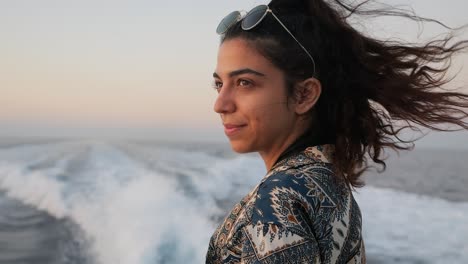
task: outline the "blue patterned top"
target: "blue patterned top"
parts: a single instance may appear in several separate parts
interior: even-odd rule
[[[365,255],[361,229],[362,222],[359,208],[353,197],[350,187],[343,181],[334,176],[333,166],[331,161],[334,153],[334,145],[328,144],[310,147],[304,151],[282,160],[275,165],[255,188],[238,203],[215,231],[211,239],[206,257],[206,263],[212,264],[229,263],[261,264],[306,263],[341,263],[352,264],[365,263]]]

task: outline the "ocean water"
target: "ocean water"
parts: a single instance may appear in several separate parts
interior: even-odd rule
[[[23,140],[17,141],[6,140],[0,143],[0,264],[27,263],[94,263],[98,264],[203,263],[210,236],[224,216],[265,174],[263,162],[256,154],[234,155],[225,144],[174,144],[147,142],[80,140],[72,141]],[[419,263],[468,263],[468,151],[457,150],[416,149],[410,154],[391,157],[388,170],[384,174],[366,173],[367,186],[357,190],[354,194],[361,208],[368,263]]]

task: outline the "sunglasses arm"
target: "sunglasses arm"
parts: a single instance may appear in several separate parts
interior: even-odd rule
[[[309,57],[311,60],[313,64],[313,74],[315,77],[315,71],[316,67],[315,62],[313,58],[307,50],[296,38],[282,22],[272,11],[271,9],[266,10],[272,14],[272,15],[277,21],[289,34],[300,46],[306,53]]]

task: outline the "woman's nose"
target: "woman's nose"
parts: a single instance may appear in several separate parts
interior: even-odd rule
[[[219,92],[214,105],[214,111],[220,114],[222,114],[231,113],[235,111],[236,107],[235,103],[234,92],[229,89],[227,88],[229,87],[223,87],[220,92]]]

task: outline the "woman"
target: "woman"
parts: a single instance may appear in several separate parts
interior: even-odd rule
[[[396,10],[364,10],[362,6],[354,7],[338,0],[326,2],[322,0],[272,0],[270,4],[257,6],[244,17],[238,12],[233,12],[220,22],[217,31],[221,36],[217,65],[214,75],[215,89],[219,92],[213,109],[220,115],[233,150],[240,153],[259,151],[268,172],[258,185],[235,206],[212,236],[207,253],[206,263],[365,263],[364,242],[362,238],[360,210],[352,195],[352,189],[363,185],[358,178],[367,168],[367,157],[386,168],[381,154],[384,148],[411,149],[411,142],[402,140],[398,135],[402,128],[416,129],[415,125],[441,130],[436,125],[440,123],[454,124],[468,130],[468,124],[462,119],[467,117],[468,95],[451,91],[440,91],[439,87],[449,82],[444,76],[449,64],[437,68],[433,63],[447,62],[455,52],[463,50],[467,45],[466,41],[448,45],[451,37],[420,46],[380,41],[363,35],[351,27],[346,18],[356,14],[397,15],[417,20],[422,18]],[[407,124],[397,129],[394,121],[403,121]]]

